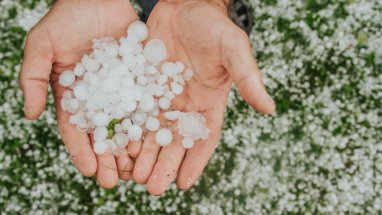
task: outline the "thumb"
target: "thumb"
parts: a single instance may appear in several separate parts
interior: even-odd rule
[[[52,59],[53,53],[46,33],[38,29],[34,29],[28,33],[26,41],[22,66],[19,82],[24,96],[24,108],[26,118],[31,119],[37,119],[41,114],[44,111],[48,92],[48,85],[50,74],[52,67]]]
[[[266,90],[259,70],[256,62],[253,56],[247,34],[236,26],[232,26],[222,37],[222,61],[223,65],[228,72],[237,87],[240,94],[248,104],[252,106],[258,112],[266,114],[272,114],[275,110],[275,103]]]

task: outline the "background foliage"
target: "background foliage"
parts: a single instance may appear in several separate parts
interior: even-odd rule
[[[2,0],[0,4],[0,214],[56,214],[60,213],[125,214],[161,213],[194,214],[382,214],[382,122],[381,117],[382,77],[382,2],[378,0],[295,0],[253,0],[249,2],[253,12],[255,25],[251,35],[254,51],[264,75],[266,84],[277,103],[277,114],[267,117],[256,114],[241,100],[233,88],[229,101],[222,139],[210,164],[196,186],[187,192],[177,191],[174,185],[162,198],[148,195],[144,187],[131,182],[122,182],[112,190],[99,189],[94,178],[83,178],[73,166],[58,135],[51,95],[47,109],[39,121],[32,122],[23,119],[23,102],[17,83],[24,39],[27,32],[47,10],[48,2],[41,0],[12,1]]]

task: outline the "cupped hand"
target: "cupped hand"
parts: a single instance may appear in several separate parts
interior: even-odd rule
[[[44,110],[48,91],[48,83],[50,83],[55,100],[59,130],[68,151],[75,166],[86,176],[91,176],[95,174],[101,187],[108,188],[112,187],[118,182],[118,178],[127,179],[132,175],[126,169],[132,169],[133,164],[130,158],[122,155],[115,158],[112,154],[99,156],[93,153],[91,139],[87,134],[77,130],[68,120],[70,115],[61,109],[60,101],[65,89],[58,84],[58,77],[63,71],[74,68],[76,62],[80,61],[82,55],[91,52],[92,39],[108,36],[112,36],[117,39],[125,35],[129,24],[138,19],[136,14],[128,0],[57,0],[51,9],[29,33],[26,41],[20,81],[20,85],[24,95],[25,103],[25,114],[28,119],[37,119]],[[117,168],[121,171],[116,172]]]
[[[205,141],[197,141],[192,149],[186,150],[181,144],[182,138],[174,131],[174,141],[166,147],[161,147],[155,143],[154,133],[148,133],[145,137],[134,167],[133,177],[138,183],[147,184],[148,191],[152,194],[159,195],[165,191],[175,177],[179,189],[189,189],[201,174],[213,153],[217,145],[221,130],[227,98],[233,81],[236,85],[242,97],[255,109],[260,113],[271,114],[276,110],[272,99],[268,94],[263,84],[260,72],[253,56],[247,35],[228,18],[225,6],[219,2],[196,0],[188,0],[186,1],[160,1],[152,11],[147,24],[150,31],[150,39],[157,38],[165,42],[168,51],[169,61],[179,60],[185,63],[187,67],[192,69],[194,73],[192,79],[188,81],[183,94],[174,99],[172,109],[183,111],[196,111],[202,113],[206,117],[207,125],[211,131],[209,138]],[[163,122],[161,126],[166,126]]]

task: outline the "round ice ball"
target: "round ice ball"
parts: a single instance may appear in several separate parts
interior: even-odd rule
[[[141,139],[142,133],[143,132],[141,127],[137,125],[131,125],[128,129],[128,135],[129,139],[134,140],[132,141],[137,141]]]
[[[108,135],[108,131],[106,127],[98,127],[96,128],[95,129],[93,133],[94,137],[94,139],[95,141],[104,140],[106,139]]]
[[[140,41],[144,41],[147,38],[148,34],[148,29],[145,23],[140,21],[135,21],[137,22],[133,22],[128,28],[128,32],[127,30],[128,36],[132,36],[136,38],[136,39]]]
[[[167,57],[167,51],[164,42],[158,39],[153,39],[149,41],[144,48],[143,53],[147,61],[148,61],[152,63],[158,63],[166,59]]]
[[[94,143],[93,148],[94,152],[97,154],[105,154],[107,152],[108,148],[107,144],[103,141],[98,141]]]
[[[73,72],[74,71],[68,70],[66,71],[65,71],[60,75],[59,80],[59,84],[62,86],[67,87],[73,84],[75,80],[75,76]]]
[[[172,141],[173,138],[171,130],[166,128],[161,128],[163,129],[158,130],[155,136],[156,141],[159,145],[164,146],[165,146],[169,145]]]
[[[188,138],[184,138],[182,141],[182,143],[183,147],[187,149],[192,148],[194,144],[194,140]]]
[[[107,114],[102,112],[99,112],[95,114],[92,118],[92,123],[96,126],[106,126],[109,122],[109,118]]]
[[[160,127],[160,122],[157,118],[153,117],[148,117],[145,124],[146,128],[150,131],[157,131]]]

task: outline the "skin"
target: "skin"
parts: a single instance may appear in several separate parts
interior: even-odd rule
[[[82,55],[91,52],[92,39],[108,36],[118,38],[126,35],[126,30],[129,24],[139,19],[128,0],[58,0],[51,9],[28,34],[25,46],[23,62],[20,77],[20,85],[24,95],[25,103],[25,117],[32,120],[38,118],[44,110],[48,91],[48,83],[50,83],[54,96],[59,130],[68,151],[74,164],[84,176],[91,176],[95,174],[101,187],[106,188],[114,187],[118,182],[118,178],[125,179],[130,178],[133,165],[131,158],[125,154],[115,157],[111,155],[95,155],[91,147],[92,139],[85,133],[79,131],[68,122],[69,114],[61,109],[60,100],[65,89],[58,84],[58,77],[65,70],[74,68],[76,62],[80,61]]]
[[[236,84],[241,96],[257,111],[264,114],[272,114],[275,110],[275,104],[266,91],[262,81],[261,75],[254,58],[247,35],[232,22],[227,16],[225,4],[220,1],[161,1],[157,4],[149,18],[147,24],[150,30],[149,39],[157,38],[164,41],[167,48],[169,60],[174,61],[179,60],[185,63],[186,67],[191,68],[194,73],[192,79],[188,82],[183,93],[173,101],[172,109],[184,111],[197,111],[204,114],[211,133],[206,141],[196,141],[192,149],[185,150],[180,143],[182,139],[176,130],[173,131],[174,141],[166,147],[161,147],[155,143],[154,133],[148,133],[145,137],[134,167],[133,176],[134,180],[142,184],[146,184],[149,192],[154,195],[159,195],[163,194],[175,177],[178,188],[185,190],[191,187],[202,173],[217,145],[223,122],[224,111],[232,82]],[[162,126],[167,126],[162,119]]]

